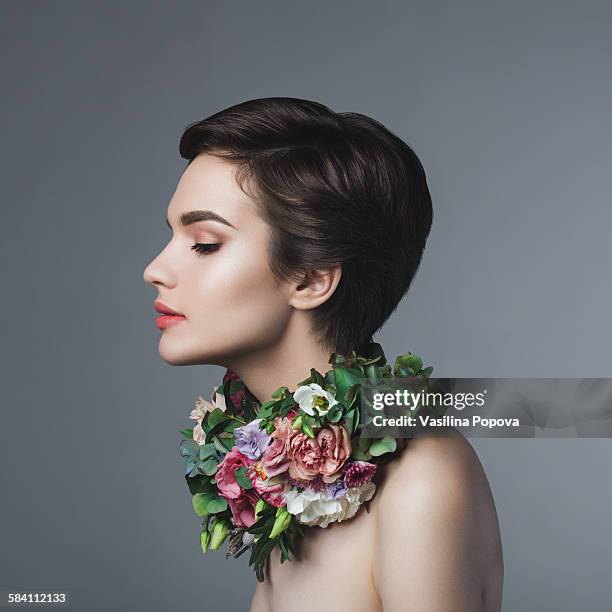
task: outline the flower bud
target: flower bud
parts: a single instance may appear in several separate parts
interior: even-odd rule
[[[207,528],[203,528],[200,535],[200,541],[203,555],[204,554],[206,554],[211,537],[211,535]]]
[[[259,513],[266,508],[268,504],[266,502],[263,498],[259,498],[255,506],[254,514],[256,521],[259,517]]]
[[[215,524],[213,528],[212,538],[210,544],[210,550],[215,551],[219,548],[226,538],[228,533],[229,527],[227,522],[223,520],[218,520]]]
[[[288,528],[292,520],[292,516],[284,505],[278,508],[276,514],[276,518],[269,537],[272,539],[277,537],[284,531]]]

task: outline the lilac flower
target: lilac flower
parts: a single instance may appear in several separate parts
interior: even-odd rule
[[[337,480],[332,483],[328,484],[327,489],[328,494],[334,499],[338,499],[347,494],[348,488],[346,484],[342,478],[338,478]]]
[[[271,436],[266,431],[259,428],[260,419],[255,419],[247,424],[238,428],[234,429],[235,444],[241,453],[247,457],[254,460],[259,459],[271,440]]]

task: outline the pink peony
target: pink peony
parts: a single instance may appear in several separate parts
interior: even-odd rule
[[[288,470],[290,478],[305,480],[310,480],[319,475],[321,462],[321,450],[316,438],[311,438],[302,432],[298,432],[288,440],[287,454],[290,460]]]
[[[290,438],[288,442],[287,454],[291,461],[289,465],[289,476],[294,479],[311,480],[320,475],[325,483],[334,482],[340,476],[340,472],[351,452],[350,436],[345,428],[340,425],[331,424],[320,429],[315,438],[311,438],[300,432]]]
[[[222,461],[218,464],[215,478],[220,494],[228,500],[237,499],[245,492],[237,482],[235,476],[236,470],[243,466],[249,466],[253,464],[253,461],[241,453],[235,445],[231,451],[227,453]]]
[[[262,466],[267,477],[272,477],[287,471],[290,460],[287,454],[289,440],[299,433],[291,428],[291,419],[287,418],[276,417],[274,422],[276,428],[271,435],[271,442],[263,453]]]
[[[228,504],[230,508],[235,525],[239,527],[250,527],[256,522],[255,515],[255,506],[259,498],[256,492],[252,489],[248,490],[244,490],[242,495],[234,499],[232,498],[228,499]]]

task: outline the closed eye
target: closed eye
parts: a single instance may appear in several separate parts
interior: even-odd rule
[[[195,251],[196,251],[198,255],[202,255],[203,256],[212,253],[220,248],[221,244],[217,243],[206,244],[204,243],[196,243],[190,248]]]

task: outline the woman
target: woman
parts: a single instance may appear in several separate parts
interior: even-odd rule
[[[180,141],[180,154],[189,161],[168,207],[168,223],[174,235],[144,273],[144,280],[157,289],[158,326],[163,330],[158,348],[163,359],[173,365],[214,364],[229,368],[262,404],[283,384],[291,388],[312,370],[327,372],[331,353],[363,352],[407,291],[417,271],[431,226],[432,208],[424,170],[412,149],[378,122],[358,113],[336,113],[319,103],[291,98],[266,98],[244,102],[188,126]],[[324,609],[352,612],[426,611],[485,612],[501,610],[503,563],[496,512],[486,476],[470,444],[457,433],[445,436],[421,435],[411,440],[376,474],[377,490],[366,513],[362,508],[352,519],[322,527],[305,525],[297,560],[281,564],[278,548],[270,555],[265,582],[258,582],[251,606],[251,612]]]

